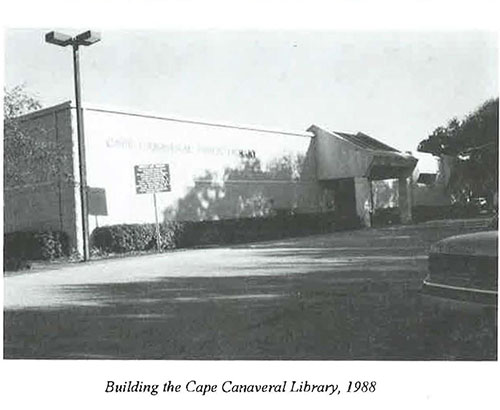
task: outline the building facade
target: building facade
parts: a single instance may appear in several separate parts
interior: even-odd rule
[[[412,196],[410,180],[417,161],[412,155],[398,151],[362,133],[352,134],[331,131],[315,125],[302,132],[291,132],[253,127],[171,118],[161,115],[135,113],[98,107],[86,107],[84,111],[87,181],[91,202],[105,202],[104,212],[90,209],[90,230],[101,225],[154,222],[156,211],[160,220],[207,220],[266,216],[280,212],[311,213],[333,211],[340,218],[357,218],[365,226],[370,226],[375,203],[373,184],[390,179],[396,182],[390,186],[397,191],[399,211],[403,222],[411,221]],[[69,101],[62,104],[32,113],[21,118],[23,126],[38,137],[57,142],[65,153],[65,171],[54,180],[4,187],[4,228],[6,232],[22,230],[51,229],[62,230],[69,235],[72,246],[81,249],[81,226],[76,119],[75,109]],[[168,166],[170,187],[168,191],[153,194],[137,193],[135,167],[161,163]],[[99,198],[91,196],[93,192],[100,192]]]

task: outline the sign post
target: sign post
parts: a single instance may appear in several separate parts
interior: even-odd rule
[[[161,250],[161,240],[159,224],[158,219],[157,205],[156,196],[156,192],[153,192],[153,198],[155,213],[156,236],[156,240],[157,248],[160,253]]]
[[[147,164],[145,165],[138,165],[134,166],[136,193],[139,194],[145,194],[152,193],[154,206],[156,231],[156,242],[158,251],[161,252],[161,239],[158,218],[156,194],[158,192],[171,192],[169,165],[167,164]]]

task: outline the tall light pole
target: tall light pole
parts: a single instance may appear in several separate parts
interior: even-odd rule
[[[73,50],[74,85],[75,87],[75,97],[77,120],[78,151],[79,161],[80,191],[83,241],[83,261],[89,261],[89,234],[88,213],[87,190],[85,143],[84,133],[83,114],[81,103],[81,91],[79,61],[79,46],[89,46],[100,41],[100,34],[93,31],[86,31],[74,37],[58,32],[52,31],[45,35],[45,42],[64,47],[71,45]]]

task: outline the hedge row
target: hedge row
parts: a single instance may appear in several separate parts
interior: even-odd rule
[[[401,220],[399,208],[395,207],[390,207],[386,208],[381,208],[375,209],[372,218],[372,226],[377,227],[381,226],[394,225],[400,224]]]
[[[28,231],[26,232],[14,232],[4,234],[4,270],[14,270],[18,269],[29,260],[51,260],[66,256],[70,254],[68,237],[64,232],[58,231]]]
[[[487,212],[476,207],[474,205],[464,206],[460,204],[453,204],[455,205],[439,206],[416,206],[412,208],[412,218],[415,223],[423,222],[431,220],[453,219],[460,218],[469,218],[481,215],[482,214],[488,214]],[[375,210],[372,218],[373,226],[384,226],[402,223],[401,222],[399,208],[396,207],[392,208],[383,208]],[[489,214],[494,213],[491,210]]]
[[[135,251],[145,251],[155,249],[157,245],[156,240],[156,229],[155,224],[120,224],[116,225],[106,226],[97,228],[92,232],[91,241],[91,247],[105,253],[125,253]],[[170,249],[178,247],[177,239],[181,236],[182,224],[176,223],[160,224],[160,233],[161,241],[160,245],[162,250]]]
[[[316,214],[284,214],[263,218],[249,218],[196,222],[192,221],[164,223],[160,225],[161,250],[209,245],[242,243],[261,240],[267,240],[354,228],[359,226],[359,220],[336,219],[334,213],[318,213]],[[26,267],[29,260],[53,260],[70,254],[68,236],[62,231],[37,231],[35,232],[16,232],[4,234],[4,270],[16,270]],[[96,228],[91,235],[91,248],[99,252],[106,253],[123,253],[147,251],[156,249],[156,228],[154,224],[122,224]]]
[[[412,214],[414,222],[423,222],[431,220],[464,218],[471,218],[482,215],[492,215],[495,213],[493,209],[485,210],[480,209],[479,207],[473,204],[465,205],[458,203],[452,205],[442,206],[417,206],[412,209]]]
[[[334,213],[303,214],[284,215],[262,218],[247,218],[197,222],[191,221],[165,223],[160,225],[161,241],[162,249],[182,248],[215,244],[240,243],[262,240],[267,240],[318,233],[329,232],[335,230],[353,228],[359,226],[359,220],[336,220]],[[156,237],[154,224],[122,224],[97,228],[93,231],[91,239],[91,247],[105,253],[124,253],[156,249]]]

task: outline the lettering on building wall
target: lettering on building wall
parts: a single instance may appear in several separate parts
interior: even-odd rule
[[[254,150],[240,150],[239,153],[240,158],[245,159],[254,159],[256,158],[256,154]]]
[[[219,156],[227,156],[232,157],[236,156],[242,158],[256,158],[256,150],[236,148],[232,148],[221,146],[215,146],[195,144],[177,143],[166,143],[150,141],[139,141],[129,138],[117,138],[111,137],[106,140],[106,148],[133,150],[159,152],[183,154],[201,154]]]

